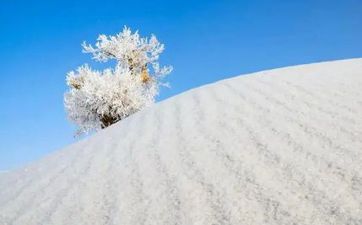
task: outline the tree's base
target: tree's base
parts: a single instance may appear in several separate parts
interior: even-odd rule
[[[104,129],[117,122],[121,120],[121,118],[117,117],[111,117],[106,115],[102,115],[100,120],[101,122],[101,128]]]

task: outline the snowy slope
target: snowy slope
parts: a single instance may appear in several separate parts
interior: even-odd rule
[[[207,225],[216,224],[289,224],[362,224],[362,59],[347,60],[291,67],[261,72],[222,81],[183,93],[135,115],[89,138],[48,156],[41,160],[18,170],[0,174],[0,225],[7,225],[105,225],[180,224],[184,225],[203,224]]]

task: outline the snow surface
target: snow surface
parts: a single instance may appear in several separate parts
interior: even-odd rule
[[[353,59],[270,70],[225,80],[186,92],[130,117],[91,137],[52,154],[26,167],[0,175],[0,225],[48,225],[52,224],[83,225],[131,225],[151,224],[158,225],[171,224],[196,225],[227,224],[279,224],[362,224],[362,59]]]

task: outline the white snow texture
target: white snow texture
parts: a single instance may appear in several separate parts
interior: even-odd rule
[[[362,58],[290,67],[255,73],[221,81],[183,93],[137,113],[89,138],[49,155],[41,160],[14,171],[0,173],[0,225],[155,225],[202,225],[221,224],[246,225],[336,224],[362,225]]]

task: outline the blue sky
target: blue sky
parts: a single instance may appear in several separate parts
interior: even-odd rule
[[[99,66],[91,61],[90,55],[81,53],[80,45],[83,40],[93,44],[99,33],[114,34],[120,31],[124,25],[140,31],[141,35],[147,36],[153,33],[166,45],[166,49],[160,60],[162,64],[174,65],[174,72],[167,78],[173,88],[162,90],[159,101],[194,87],[244,73],[297,64],[348,58],[362,57],[362,0],[319,0],[289,1],[285,0],[195,1],[142,1],[69,1],[30,1],[4,0],[0,5],[0,171],[18,167],[76,141],[73,137],[75,127],[67,121],[63,105],[63,95],[66,90],[65,81],[65,73],[85,63]]]

